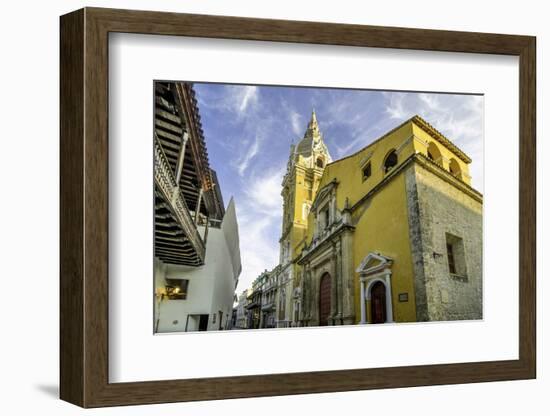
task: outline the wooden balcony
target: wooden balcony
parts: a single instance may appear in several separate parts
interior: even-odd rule
[[[154,171],[155,193],[155,255],[167,263],[194,266],[204,265],[205,253],[205,243],[198,230],[194,219],[190,212],[180,189],[177,185],[172,168],[157,136],[154,138]]]

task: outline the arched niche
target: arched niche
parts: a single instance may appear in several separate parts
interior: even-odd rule
[[[427,155],[429,159],[438,164],[441,165],[442,155],[438,147],[434,142],[430,142],[428,145],[427,150]]]
[[[459,179],[462,179],[462,171],[459,164],[456,159],[452,158],[450,160],[449,166],[449,170],[451,174]]]

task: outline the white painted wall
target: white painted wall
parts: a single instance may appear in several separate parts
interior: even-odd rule
[[[208,330],[219,330],[219,312],[222,311],[222,328],[227,329],[227,320],[231,318],[234,292],[241,269],[238,229],[234,201],[232,198],[227,209],[220,228],[209,227],[207,239],[205,265],[198,267],[194,267],[166,264],[155,258],[155,288],[163,288],[166,283],[165,278],[172,279],[189,279],[186,299],[172,300],[166,299],[155,302],[155,321],[159,320],[157,333],[177,332],[198,330],[198,318],[190,317],[188,324],[188,315],[198,315],[205,314],[209,315]],[[200,227],[199,233],[204,236],[204,228]]]
[[[0,181],[2,192],[9,202],[0,205],[0,242],[1,276],[11,279],[0,305],[3,341],[0,347],[1,388],[3,393],[0,408],[1,414],[96,415],[192,415],[196,416],[263,412],[264,416],[314,412],[319,415],[337,415],[345,409],[365,409],[362,413],[434,416],[444,414],[448,416],[547,414],[550,366],[548,356],[548,307],[550,292],[544,278],[548,273],[547,244],[550,233],[550,221],[542,219],[543,213],[550,211],[547,186],[543,194],[543,184],[550,184],[550,169],[542,167],[542,162],[550,157],[550,148],[545,137],[550,89],[548,82],[550,51],[550,28],[546,2],[534,0],[516,2],[464,0],[458,3],[430,0],[379,2],[296,0],[234,0],[227,2],[212,0],[120,0],[116,2],[104,0],[54,0],[47,2],[20,1],[3,3],[0,18],[3,59],[0,69],[3,100],[0,105],[3,128],[0,144]],[[57,400],[58,372],[58,228],[58,186],[58,85],[58,15],[85,6],[95,6],[305,20],[538,35],[537,70],[539,161],[538,238],[538,334],[539,349],[538,380],[339,393],[201,402],[84,410]],[[38,134],[23,133],[20,127],[29,125],[28,111],[32,112],[33,126],[40,127]],[[32,283],[24,303],[16,291]],[[336,338],[333,345],[323,346],[333,351],[339,342]],[[14,284],[15,280],[23,278],[25,285]],[[31,83],[32,95],[23,88]]]

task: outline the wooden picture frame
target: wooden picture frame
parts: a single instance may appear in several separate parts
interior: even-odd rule
[[[92,8],[86,8],[62,16],[60,22],[61,104],[60,255],[60,395],[62,399],[83,407],[93,407],[327,392],[525,379],[536,378],[536,273],[536,106],[535,85],[536,41],[534,37],[524,36],[275,20]],[[514,360],[347,370],[125,383],[109,383],[108,370],[108,36],[110,32],[305,43],[489,54],[515,55],[519,57],[519,150],[520,154],[519,209],[519,360]]]

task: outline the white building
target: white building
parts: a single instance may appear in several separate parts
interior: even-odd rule
[[[181,332],[231,329],[231,322],[234,294],[241,268],[238,228],[233,198],[227,208],[220,227],[209,227],[206,248],[206,255],[204,265],[198,267],[181,265],[169,264],[155,257],[155,332]],[[201,225],[198,230],[203,234],[205,230]]]

